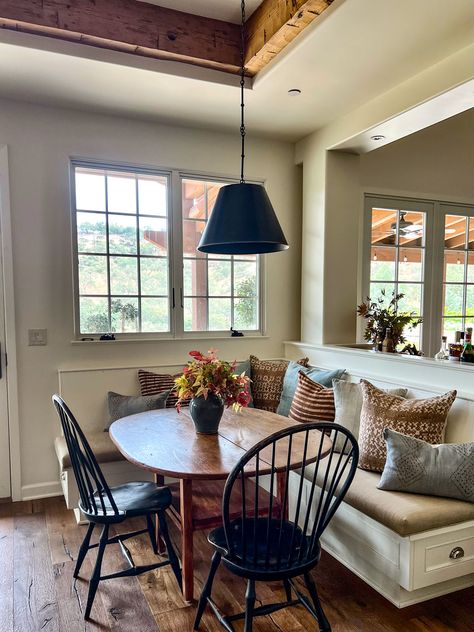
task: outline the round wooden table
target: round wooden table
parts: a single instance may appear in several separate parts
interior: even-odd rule
[[[142,468],[155,473],[157,482],[162,484],[164,475],[179,479],[179,505],[176,510],[170,510],[181,531],[182,541],[182,560],[183,594],[186,601],[193,600],[193,531],[202,528],[211,528],[218,524],[200,519],[198,503],[193,501],[193,480],[195,484],[195,501],[199,494],[199,481],[221,481],[225,479],[244,453],[261,440],[279,430],[300,424],[294,420],[258,409],[244,409],[238,413],[226,408],[216,435],[197,435],[188,408],[182,408],[179,414],[174,408],[154,410],[116,420],[110,427],[110,435],[119,450],[127,460]],[[295,470],[301,463],[304,435],[296,434],[293,441],[291,467]],[[277,483],[278,494],[282,486],[287,464],[287,450],[282,450],[281,454],[276,454]],[[221,487],[213,496],[207,489],[200,499],[210,504],[214,503],[214,513],[218,512],[216,518],[220,521]],[[328,436],[324,440],[322,457],[330,451],[331,442]],[[313,443],[319,446],[319,438]],[[208,505],[207,512],[213,513]],[[312,457],[308,453],[308,463]]]

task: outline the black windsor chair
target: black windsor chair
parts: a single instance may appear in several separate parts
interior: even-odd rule
[[[90,549],[98,547],[97,558],[89,585],[88,598],[84,618],[89,619],[95,595],[100,581],[119,577],[134,576],[170,564],[181,590],[181,572],[179,562],[169,537],[165,513],[166,509],[171,505],[171,493],[168,487],[160,487],[151,482],[130,482],[110,489],[84,434],[70,410],[60,396],[54,394],[52,399],[60,418],[80,496],[79,508],[89,522],[88,529],[78,553],[77,560],[73,576],[77,579],[86,554]],[[129,550],[123,542],[127,539],[145,533],[149,534],[154,553],[158,555],[158,545],[152,515],[158,516],[160,534],[166,544],[168,559],[148,565],[136,566]],[[101,576],[101,566],[106,545],[118,543],[129,566],[126,570]],[[147,525],[145,529],[109,537],[110,525],[121,523],[130,517],[145,517]],[[96,525],[103,525],[98,544],[90,544],[91,536]]]
[[[267,615],[286,607],[302,604],[318,622],[320,631],[329,632],[331,628],[320,602],[314,581],[310,572],[320,560],[320,538],[343,499],[354,477],[359,457],[358,445],[352,434],[339,424],[317,422],[300,424],[277,432],[257,444],[242,457],[227,478],[222,500],[223,526],[210,532],[208,539],[214,550],[210,570],[198,603],[194,629],[198,629],[205,608],[208,603],[223,627],[230,632],[234,632],[232,621],[245,619],[244,632],[251,632],[253,617]],[[246,608],[244,612],[226,616],[219,609],[211,597],[213,580],[221,561],[227,569],[237,575],[247,579]],[[255,581],[283,581],[287,601],[255,607]],[[280,492],[281,508],[279,517],[274,513],[276,466],[277,454],[281,463],[286,463],[283,472],[283,488]],[[242,498],[240,516],[231,521],[229,511],[231,495],[239,488]],[[293,579],[302,575],[311,600],[299,590]],[[295,435],[300,435],[304,440],[300,444],[295,472]],[[328,454],[324,457],[323,444],[331,434],[332,445]],[[251,503],[247,500],[249,480],[255,488]],[[268,507],[267,516],[262,518],[259,503],[267,502]],[[306,508],[302,499],[305,479],[308,483]],[[334,448],[342,434],[343,450],[337,453]]]

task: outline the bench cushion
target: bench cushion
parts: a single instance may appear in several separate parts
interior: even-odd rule
[[[91,433],[86,435],[87,439],[94,454],[99,464],[101,463],[125,460],[123,456],[119,451],[111,439],[108,432],[100,431],[102,432]],[[62,470],[66,469],[71,467],[71,461],[64,436],[60,436],[55,438],[55,451]]]
[[[434,529],[440,528],[474,519],[474,503],[451,499],[401,492],[387,491],[376,489],[381,477],[379,473],[357,469],[353,482],[345,497],[345,502],[403,537]],[[311,480],[314,470],[314,465],[309,465],[305,472],[305,478]]]

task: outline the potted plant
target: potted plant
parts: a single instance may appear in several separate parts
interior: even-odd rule
[[[181,401],[191,398],[190,407],[190,413],[198,433],[209,434],[216,434],[224,408],[232,406],[237,411],[249,404],[250,400],[250,380],[243,372],[240,376],[235,373],[236,362],[231,363],[220,360],[216,357],[216,350],[211,349],[206,356],[199,351],[192,351],[188,354],[193,358],[183,370],[183,374],[175,379],[176,391],[179,399],[177,405],[179,411]]]
[[[380,296],[374,301],[369,297],[361,304],[357,308],[357,314],[367,320],[366,328],[364,334],[365,340],[372,343],[374,350],[381,351],[388,330],[390,333],[392,342],[390,346],[394,353],[398,345],[406,343],[406,339],[403,334],[405,327],[410,326],[414,328],[422,323],[422,318],[418,316],[413,312],[398,312],[398,302],[403,298],[405,294],[392,292],[392,296],[390,302],[386,304],[386,295],[385,290],[381,290]]]

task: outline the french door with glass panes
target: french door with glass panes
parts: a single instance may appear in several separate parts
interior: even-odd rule
[[[393,293],[405,295],[399,302],[399,310],[423,317],[429,313],[432,307],[432,284],[431,273],[425,274],[430,264],[427,254],[432,249],[432,227],[434,204],[413,200],[366,196],[365,213],[365,238],[363,278],[363,299],[369,297],[374,301],[381,300],[385,306],[390,302]],[[426,351],[430,346],[429,329],[422,325],[406,331],[405,337],[407,341]]]

